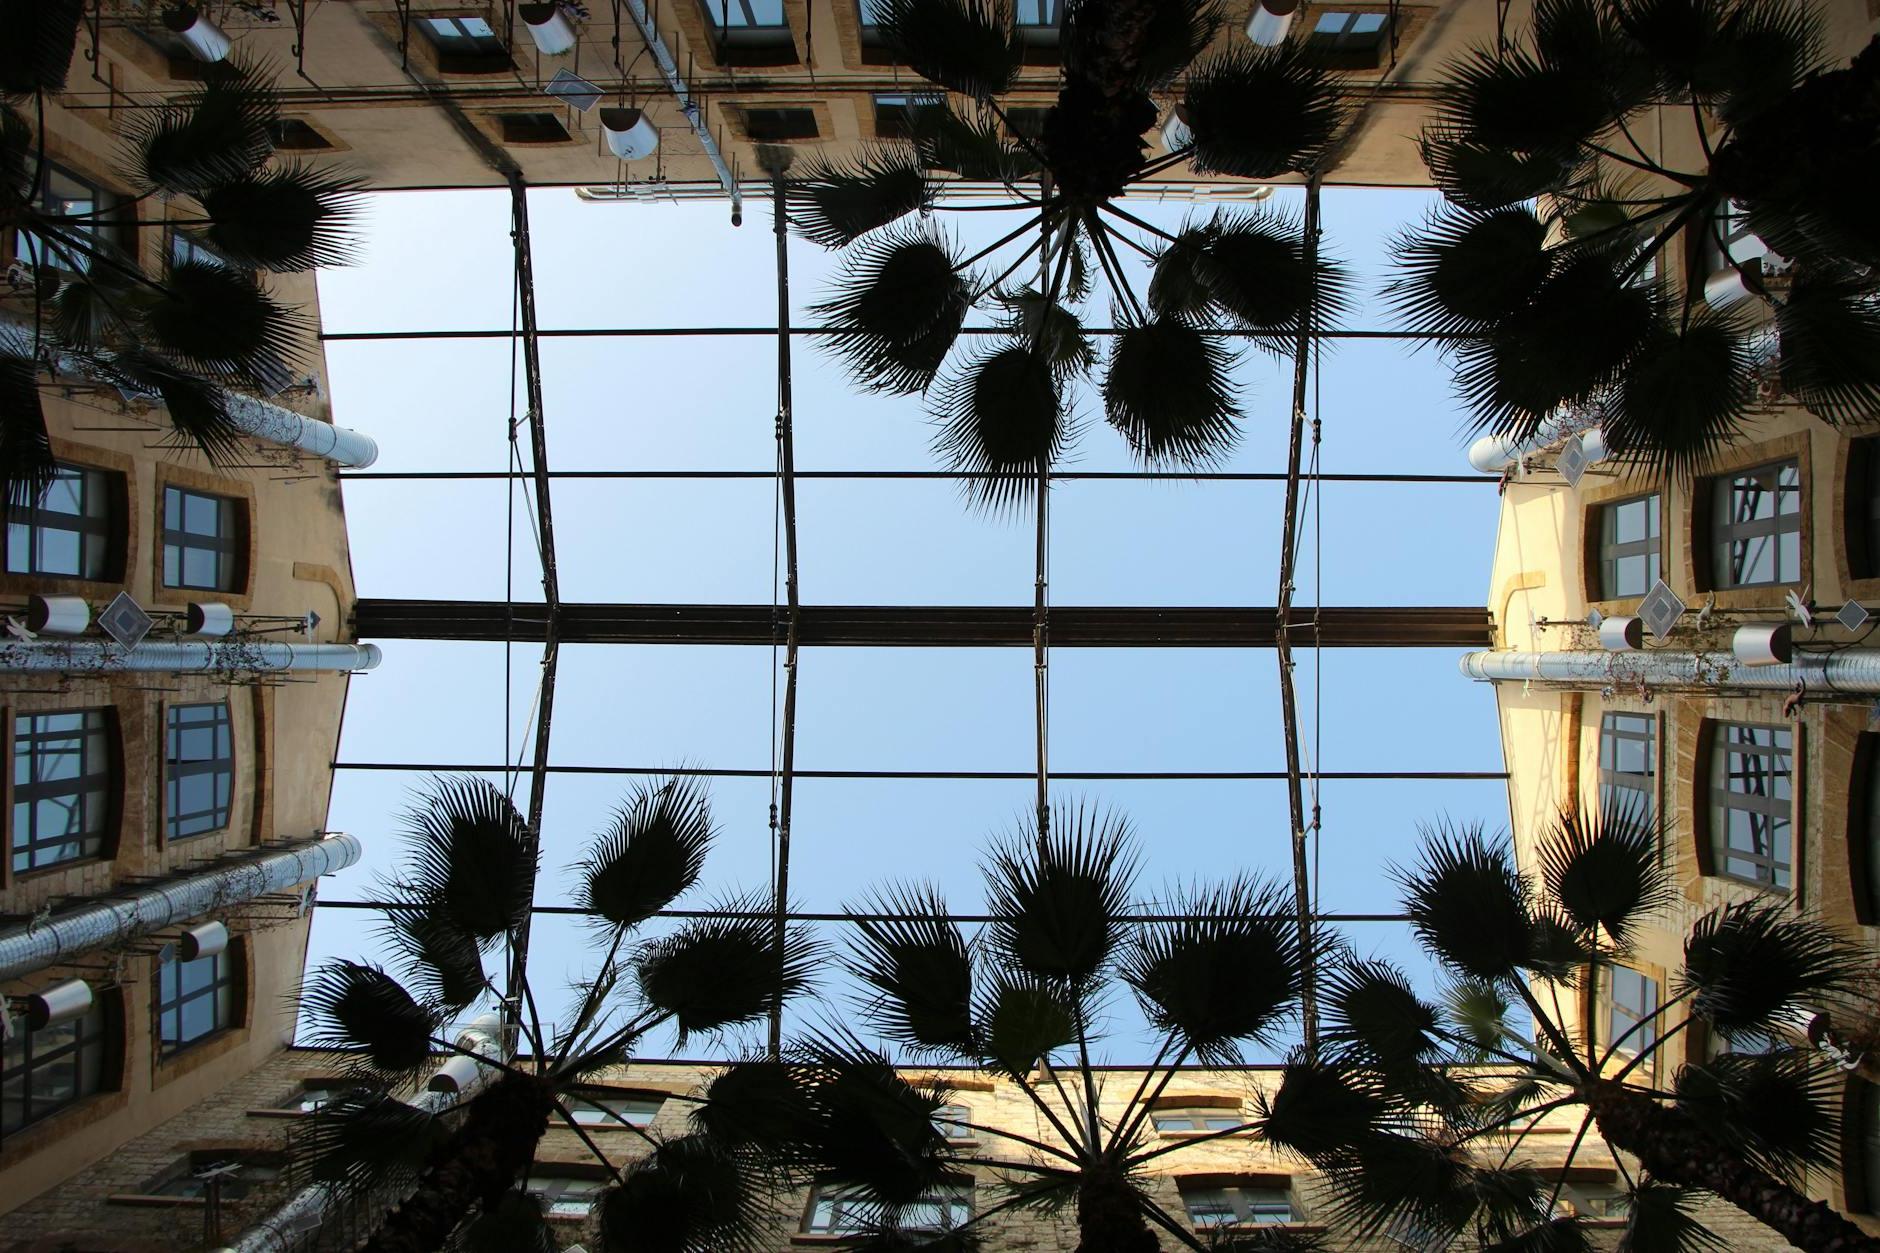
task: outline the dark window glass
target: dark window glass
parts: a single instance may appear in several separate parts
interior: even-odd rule
[[[120,477],[110,472],[63,464],[56,468],[54,479],[42,499],[33,507],[12,506],[8,510],[6,568],[8,572],[100,580],[110,577],[111,556],[121,524],[117,514]]]
[[[819,1187],[813,1190],[802,1228],[805,1233],[839,1235],[863,1232],[884,1222],[884,1213],[880,1203],[858,1192],[836,1187]],[[972,1219],[973,1189],[969,1183],[931,1189],[900,1210],[898,1227],[907,1232],[934,1232],[961,1227]]]
[[[742,110],[745,131],[750,139],[760,142],[775,142],[817,138],[818,132],[814,112],[806,108],[769,108],[747,107]]]
[[[1710,819],[1715,873],[1763,886],[1786,890],[1790,884],[1792,857],[1792,732],[1788,727],[1724,724],[1717,727],[1712,749]]]
[[[1849,1082],[1842,1124],[1844,1168],[1849,1195],[1849,1208],[1862,1213],[1880,1213],[1880,1088],[1857,1077]]]
[[[104,709],[18,714],[14,724],[12,800],[12,870],[17,873],[100,855],[115,789],[112,754],[108,740],[109,711]]]
[[[699,0],[713,29],[721,34],[729,34],[739,31],[774,30],[787,30],[783,0]]]
[[[273,145],[277,150],[294,151],[323,150],[334,146],[322,134],[307,122],[296,118],[282,118],[270,124],[269,131]]]
[[[208,1197],[212,1185],[218,1187],[220,1200],[230,1202],[246,1199],[258,1189],[281,1178],[283,1173],[283,1164],[279,1154],[228,1149],[192,1152],[186,1161],[178,1165],[169,1176],[155,1183],[150,1190],[152,1194],[179,1197]]]
[[[913,122],[915,111],[937,107],[943,103],[943,97],[922,93],[876,93],[873,98],[876,128],[879,135],[886,137],[909,137],[914,131]]]
[[[1381,45],[1386,33],[1387,14],[1379,12],[1355,12],[1327,11],[1320,14],[1309,37],[1310,44],[1315,48],[1338,52],[1373,51]]]
[[[936,1110],[933,1117],[933,1125],[946,1138],[952,1140],[969,1140],[974,1138],[975,1132],[968,1124],[971,1120],[970,1110],[965,1106],[956,1104],[943,1106]]]
[[[1720,588],[1779,585],[1799,581],[1802,546],[1801,493],[1798,462],[1786,461],[1712,478],[1712,527],[1711,544],[1713,584]]]
[[[599,1090],[576,1093],[567,1100],[569,1111],[576,1123],[585,1127],[618,1127],[623,1124],[640,1127],[648,1126],[656,1116],[663,1103],[661,1099],[626,1095]]]
[[[1655,821],[1657,806],[1656,763],[1656,721],[1652,715],[1609,712],[1602,714],[1599,743],[1600,780],[1602,813],[1609,815],[1623,814],[1647,823]]]
[[[108,1023],[104,1003],[100,1000],[83,1016],[30,1032],[21,1023],[0,1050],[0,1139],[105,1088]]]
[[[32,205],[43,216],[79,219],[68,224],[73,239],[57,239],[38,233],[22,230],[15,235],[15,256],[39,268],[75,273],[88,273],[93,259],[89,250],[116,248],[127,237],[124,225],[108,220],[121,205],[121,199],[67,169],[47,163]]]
[[[1857,913],[1861,922],[1871,925],[1880,925],[1880,734],[1861,735],[1856,759],[1859,767],[1851,797],[1852,807],[1849,823],[1850,838],[1856,842],[1850,858],[1857,876],[1854,889],[1857,895]]]
[[[206,704],[170,706],[167,711],[165,767],[165,818],[168,838],[175,841],[225,828],[229,824],[234,770],[230,713],[226,701]]]
[[[601,1178],[537,1173],[530,1176],[527,1182],[527,1190],[542,1202],[544,1213],[552,1217],[584,1219],[590,1215],[601,1191],[607,1186],[608,1180]]]
[[[234,1024],[234,982],[236,974],[233,950],[187,962],[179,961],[174,945],[164,947],[159,962],[156,1009],[160,1047],[166,1056]]]
[[[1880,578],[1880,437],[1866,437],[1852,441],[1849,451],[1849,474],[1846,493],[1848,554],[1851,576],[1857,578]]]
[[[552,113],[534,112],[530,113],[507,113],[498,115],[498,121],[503,141],[510,143],[544,143],[565,141],[569,139],[569,134],[559,118]]]
[[[241,503],[232,499],[168,485],[164,490],[163,527],[164,586],[186,589],[232,591],[238,585]]]
[[[1606,1044],[1617,1046],[1620,1053],[1635,1054],[1648,1050],[1656,1039],[1656,1021],[1647,1021],[1658,1007],[1658,986],[1655,980],[1627,967],[1614,966],[1609,969],[1609,987]]]
[[[492,27],[484,19],[473,17],[418,18],[419,28],[438,51],[449,54],[482,57],[506,56],[507,49]]]
[[[1612,599],[1644,596],[1661,576],[1660,496],[1654,494],[1600,506],[1600,598]]]
[[[1061,28],[1065,6],[1062,0],[1017,0],[1014,11],[1014,28],[1023,44],[1031,48],[1056,48],[1061,40]]]
[[[1290,1189],[1270,1186],[1236,1185],[1201,1187],[1178,1181],[1178,1186],[1189,1221],[1198,1228],[1295,1222],[1299,1216],[1294,1206]]]

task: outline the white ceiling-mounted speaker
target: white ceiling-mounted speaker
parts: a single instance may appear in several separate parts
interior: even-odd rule
[[[459,1054],[448,1058],[431,1077],[427,1086],[429,1091],[451,1093],[461,1093],[472,1083],[479,1069],[479,1064],[470,1057]]]
[[[166,10],[161,17],[164,25],[181,39],[195,58],[206,63],[215,63],[226,59],[231,47],[231,40],[215,23],[189,3],[178,3]]]
[[[1597,629],[1599,642],[1606,650],[1617,652],[1639,650],[1643,644],[1643,623],[1639,618],[1631,616],[1615,616],[1602,619]]]
[[[611,107],[601,109],[598,115],[608,149],[621,160],[637,160],[651,155],[657,150],[659,141],[657,128],[643,110],[636,108]]]
[[[1288,35],[1299,0],[1255,0],[1246,30],[1249,40],[1256,45],[1264,47],[1276,46],[1284,42]]]
[[[1161,132],[1162,143],[1165,151],[1172,152],[1189,146],[1193,140],[1192,132],[1186,120],[1183,107],[1177,105],[1163,126]]]
[[[1732,639],[1732,653],[1740,663],[1751,666],[1785,664],[1792,660],[1793,652],[1791,625],[1784,623],[1750,624],[1737,628]]]
[[[220,637],[230,635],[234,626],[234,613],[229,605],[217,602],[189,602],[186,615],[186,633],[193,636]]]
[[[577,41],[577,32],[567,13],[556,3],[526,3],[518,6],[517,12],[522,18],[534,43],[542,54],[552,56],[561,55],[574,47]]]
[[[219,955],[226,951],[229,941],[229,934],[225,923],[212,921],[184,930],[178,942],[179,957],[183,961],[193,961]]]
[[[82,1016],[90,1010],[94,1001],[93,993],[87,982],[82,979],[72,979],[54,985],[42,991],[23,997],[24,1013],[27,1028],[32,1031],[39,1031],[50,1025],[68,1021]]]
[[[33,595],[29,599],[26,626],[34,634],[75,635],[83,633],[90,624],[91,614],[88,603],[82,597]]]

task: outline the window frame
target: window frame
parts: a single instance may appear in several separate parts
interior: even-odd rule
[[[20,1028],[13,1038],[0,1045],[0,1080],[9,1085],[17,1077],[24,1077],[20,1106],[24,1115],[17,1124],[8,1125],[0,1112],[0,1148],[6,1147],[9,1140],[95,1097],[118,1090],[123,1031],[115,993],[98,991],[88,1012],[73,1021],[72,1039],[54,1046],[43,1058],[32,1054],[32,1038],[45,1033]],[[72,1089],[68,1096],[34,1100],[31,1076],[75,1054]],[[22,1055],[17,1062],[11,1058],[16,1046]]]
[[[505,146],[529,147],[562,145],[574,142],[574,136],[556,113],[551,110],[530,110],[514,112],[498,112],[491,115],[491,121],[497,137]]]
[[[60,458],[55,467],[55,485],[71,476],[79,482],[79,513],[46,510],[44,495],[32,507],[10,506],[5,511],[8,530],[5,559],[5,575],[17,578],[54,579],[69,583],[117,583],[122,581],[124,552],[127,546],[127,484],[123,472]],[[79,535],[80,571],[75,574],[36,567],[36,555],[40,547],[38,536],[48,530]],[[25,569],[12,566],[13,527],[25,527],[28,559]],[[87,539],[97,539],[97,573],[84,572]],[[90,512],[94,498],[102,507],[98,513]],[[66,520],[78,525],[55,525]]]
[[[1652,491],[1599,502],[1591,506],[1588,528],[1591,560],[1588,568],[1589,600],[1605,602],[1632,600],[1644,597],[1666,569],[1663,493]],[[1619,511],[1642,503],[1647,506],[1647,536],[1639,540],[1620,540],[1613,538]],[[1619,563],[1644,557],[1647,563],[1647,576],[1643,587],[1634,592],[1620,590]]]
[[[1659,715],[1628,710],[1602,709],[1597,735],[1597,762],[1600,815],[1605,819],[1623,812],[1614,802],[1618,793],[1629,793],[1644,797],[1645,803],[1644,819],[1655,829],[1663,807],[1661,758],[1664,734]],[[1646,771],[1642,774],[1618,768],[1618,742],[1643,743]],[[1621,721],[1643,725],[1642,733],[1637,725],[1619,727]],[[1658,848],[1662,860],[1666,851],[1661,840]],[[1609,745],[1615,746],[1609,755]]]
[[[734,7],[751,16],[753,5],[761,0],[684,0],[697,16],[698,28],[713,60],[720,66],[768,66],[798,64],[799,58],[788,0],[776,0],[779,18],[776,22],[737,21],[726,24],[720,22]]]
[[[473,12],[447,16],[431,14],[418,15],[414,23],[434,59],[439,73],[472,75],[502,73],[515,69],[514,53],[500,32],[484,18]],[[492,32],[486,36],[469,32],[459,25],[454,33],[441,33],[432,22],[462,23],[471,20],[482,21]]]
[[[1706,873],[1767,891],[1787,894],[1793,891],[1798,869],[1796,814],[1799,734],[1794,726],[1706,718],[1700,739],[1702,840],[1701,847]],[[1765,797],[1765,804],[1731,803],[1730,797],[1752,798],[1753,794],[1727,788],[1730,756],[1786,757],[1787,796],[1778,801]],[[1779,821],[1788,843],[1787,860],[1779,861],[1775,852],[1776,838],[1771,837],[1772,851],[1766,854],[1731,849],[1728,843],[1731,812],[1741,812]],[[1731,860],[1769,864],[1769,879],[1746,877],[1728,869]],[[1740,731],[1772,733],[1770,745],[1733,743],[1731,735]],[[1765,749],[1754,753],[1733,752],[1742,748]],[[1777,737],[1787,737],[1786,747],[1778,746]],[[1787,877],[1787,882],[1776,881],[1778,871]]]
[[[1644,1022],[1663,1007],[1661,983],[1656,977],[1631,967],[1613,963],[1605,967],[1607,977],[1602,983],[1599,1019],[1603,1048],[1610,1050],[1615,1057],[1633,1058],[1657,1046],[1662,1022],[1653,1021],[1632,1035],[1627,1045],[1617,1044],[1621,1037],[1637,1023]],[[1639,1002],[1635,1004],[1620,1002],[1620,972],[1638,981]],[[1653,1062],[1646,1062],[1644,1069],[1654,1069]],[[1618,1018],[1625,1014],[1626,1022],[1622,1027]]]
[[[870,93],[871,121],[876,139],[911,139],[914,134],[913,118],[921,108],[945,107],[945,92],[926,92],[915,90]]]
[[[1399,43],[1402,43],[1402,26],[1395,23],[1393,8],[1361,3],[1313,11],[1310,15],[1313,20],[1312,28],[1303,32],[1300,38],[1301,51],[1310,59],[1327,68],[1350,70],[1372,70],[1385,65],[1391,46],[1393,26],[1397,25]],[[1348,20],[1338,31],[1328,34],[1320,29],[1327,18],[1342,16]],[[1377,26],[1372,31],[1354,32],[1352,27],[1364,18],[1379,18]],[[1359,42],[1353,35],[1370,36],[1367,42]]]
[[[628,1126],[643,1128],[649,1126],[658,1116],[666,1101],[663,1095],[638,1091],[597,1088],[578,1088],[569,1093],[567,1103],[569,1112],[577,1124],[591,1132],[595,1130],[626,1130]],[[651,1106],[650,1110],[619,1110],[604,1112],[607,1103],[625,1106],[634,1105]],[[632,1115],[645,1113],[644,1121],[634,1121]],[[583,1118],[584,1113],[595,1114],[590,1118]]]
[[[115,852],[118,816],[123,786],[123,772],[116,711],[114,706],[89,706],[76,709],[29,709],[16,711],[11,719],[10,748],[12,762],[9,780],[8,835],[6,869],[8,878],[60,869],[112,856]],[[94,771],[88,757],[75,781],[81,785],[94,778],[103,780],[98,790],[99,821],[95,838],[81,834],[78,854],[35,863],[30,854],[33,849],[69,842],[69,836],[56,841],[38,838],[36,813],[33,832],[26,845],[29,856],[27,866],[14,865],[19,848],[19,812],[21,805],[78,793],[74,791],[49,789],[41,796],[41,786],[68,780],[22,780],[18,778],[23,759],[20,744],[22,721],[75,715],[87,720],[96,715],[96,727],[82,721],[76,733],[86,740],[98,736],[102,768]],[[43,732],[45,738],[70,738],[74,732]],[[25,760],[35,760],[38,752],[30,749]]]
[[[226,1177],[221,1186],[220,1201],[225,1204],[247,1200],[258,1190],[283,1181],[287,1176],[287,1159],[281,1150],[231,1146],[220,1148],[194,1149],[145,1186],[142,1195],[169,1197],[185,1201],[207,1201],[209,1184],[198,1177],[202,1171],[227,1163],[236,1163],[245,1171],[252,1167],[270,1172],[260,1178],[246,1178],[240,1173]]]
[[[1880,1087],[1851,1073],[1843,1090],[1841,1159],[1843,1188],[1847,1210],[1859,1214],[1880,1214]]]
[[[1844,494],[1843,501],[1842,536],[1846,578],[1850,581],[1880,580],[1880,434],[1851,438],[1847,444],[1845,472],[1841,479]]]
[[[1798,586],[1807,579],[1808,543],[1806,484],[1801,456],[1793,454],[1709,475],[1704,481],[1703,513],[1694,517],[1703,529],[1699,549],[1705,556],[1707,590],[1728,591]],[[1772,517],[1737,520],[1728,517],[1738,481],[1774,471],[1777,512]],[[1741,563],[1732,553],[1741,544],[1748,558],[1751,544],[1757,541],[1775,541],[1775,578],[1742,582],[1730,572]],[[1781,537],[1791,534],[1796,535],[1796,562],[1793,571],[1783,571],[1781,559]],[[1792,487],[1781,484],[1782,472],[1792,469],[1796,478]],[[1782,512],[1783,494],[1792,492],[1794,509]],[[1759,485],[1758,492],[1770,490]]]
[[[739,127],[745,139],[753,143],[778,144],[813,143],[823,139],[822,120],[815,109],[807,104],[778,103],[757,105],[743,104],[736,106]],[[752,124],[753,115],[773,115],[781,116],[787,114],[799,115],[809,120],[810,134],[760,133]]]
[[[1859,924],[1869,926],[1880,925],[1880,732],[1868,731],[1855,737],[1845,829],[1849,864],[1849,877],[1855,919]]]
[[[837,1237],[857,1234],[880,1213],[880,1203],[868,1198],[857,1189],[818,1184],[810,1189],[797,1230],[798,1235]],[[962,1179],[944,1183],[921,1194],[920,1198],[903,1208],[901,1230],[920,1233],[952,1230],[971,1220],[975,1211],[976,1191],[973,1180]],[[938,1206],[941,1222],[937,1225],[926,1225],[908,1221],[907,1211],[923,1205]],[[843,1226],[845,1207],[857,1212],[849,1221],[858,1225]],[[827,1220],[819,1225],[819,1216],[825,1201],[829,1207]]]
[[[242,497],[227,495],[171,481],[161,482],[158,497],[160,543],[158,547],[160,588],[167,592],[217,592],[235,595],[245,594],[247,567],[248,502]],[[187,530],[188,502],[190,497],[217,502],[218,533],[214,535]],[[209,552],[216,556],[218,581],[212,584],[184,583],[188,552]],[[171,493],[177,495],[179,528],[169,526]],[[170,580],[172,550],[176,552],[177,583]]]
[[[525,1180],[524,1189],[541,1203],[544,1216],[552,1220],[583,1222],[591,1216],[608,1181],[604,1176],[555,1170],[553,1163],[538,1163]],[[581,1205],[580,1213],[557,1212],[556,1206],[564,1203]]]
[[[166,704],[164,708],[162,775],[162,807],[165,844],[183,842],[230,829],[234,815],[237,757],[231,701],[215,701]],[[204,775],[211,776],[213,798],[210,810],[192,810],[186,815],[179,812],[182,781]],[[205,757],[177,757],[179,738],[206,728],[218,743],[213,755]],[[203,710],[214,711],[206,723],[199,720],[178,723],[178,715]],[[211,825],[186,831],[178,829],[186,820],[206,816],[215,821]],[[219,750],[226,743],[226,756]]]
[[[1239,1110],[1223,1106],[1183,1105],[1171,1105],[1164,1108],[1152,1110],[1150,1114],[1150,1124],[1158,1135],[1182,1135],[1219,1132],[1244,1125],[1246,1121]],[[1215,1122],[1224,1122],[1226,1126],[1211,1126]],[[1173,1125],[1185,1121],[1187,1126]]]
[[[135,205],[103,182],[57,160],[47,160],[30,199],[31,208],[46,216],[62,216],[69,211],[66,206],[82,201],[92,206],[79,212],[110,212],[120,210],[135,215]],[[92,259],[54,244],[49,245],[45,256],[27,240],[34,234],[23,227],[9,227],[4,233],[6,259],[32,265],[37,269],[60,274],[88,273]],[[137,232],[124,224],[92,221],[84,230],[95,245],[124,253],[126,260],[136,261]],[[63,179],[90,194],[83,196],[53,191],[54,178]],[[48,203],[56,196],[63,204],[56,215]]]
[[[179,960],[175,944],[165,945],[158,955],[153,986],[154,1040],[160,1061],[167,1061],[241,1026],[243,1011],[241,999],[246,964],[234,939],[221,953],[187,962]],[[215,1025],[200,1033],[183,1039],[183,1012],[186,1006],[204,998],[211,1001]],[[184,991],[182,969],[207,962],[211,964],[209,981],[204,986]],[[173,1041],[166,1032],[165,1018],[169,1013],[175,1016],[177,1038]],[[172,980],[169,971],[175,971],[176,996],[170,997],[165,985]]]
[[[1178,1177],[1176,1183],[1186,1219],[1197,1231],[1285,1226],[1305,1222],[1306,1216],[1291,1181],[1253,1179],[1233,1180],[1206,1177],[1185,1179]],[[1204,1204],[1213,1212],[1206,1216],[1197,1215],[1197,1207]],[[1282,1203],[1285,1209],[1284,1218],[1274,1212]],[[1210,1198],[1204,1202],[1197,1199],[1204,1194]]]

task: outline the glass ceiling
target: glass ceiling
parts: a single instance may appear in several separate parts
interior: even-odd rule
[[[498,478],[413,480],[376,474],[507,469],[509,420],[527,409],[512,363],[508,193],[383,193],[372,198],[364,264],[320,275],[325,331],[503,330],[502,339],[329,341],[327,354],[335,418],[378,439],[380,462],[343,485],[361,597],[542,599],[527,487]],[[791,877],[795,908],[836,913],[888,880],[931,880],[961,914],[981,911],[980,858],[992,837],[1016,830],[1033,802],[1032,657],[1029,648],[805,648],[801,656]],[[1277,778],[1058,779],[1053,794],[1127,813],[1143,854],[1138,897],[1161,900],[1169,885],[1248,873],[1289,875],[1285,768],[1275,660],[1270,649],[1053,649],[1049,757],[1054,776],[1180,772]],[[634,779],[620,772],[686,767],[752,773],[711,782],[720,835],[689,909],[771,886],[769,804],[782,655],[766,647],[579,644],[562,646],[537,904],[566,904],[570,866]],[[1315,882],[1320,909],[1337,914],[1393,913],[1398,903],[1384,866],[1410,853],[1418,819],[1508,821],[1493,692],[1456,674],[1454,649],[1308,650],[1297,646],[1302,749],[1331,774],[1481,777],[1325,778]],[[555,470],[771,471],[776,453],[774,336],[543,339],[548,461]],[[381,668],[352,679],[329,825],[364,838],[363,862],[322,887],[322,902],[365,899],[398,858],[397,819],[426,766],[490,769],[518,761],[517,804],[524,804],[541,645],[386,640]],[[545,189],[530,196],[540,327],[767,327],[776,312],[769,204],[752,201],[738,230],[721,204],[603,205]],[[1052,605],[1273,605],[1284,483],[1069,479],[1051,491]],[[771,604],[779,593],[774,479],[556,479],[552,492],[563,601]],[[954,481],[806,478],[797,483],[803,603],[1031,605],[1034,539],[1029,515],[990,516],[967,509]],[[1303,506],[1298,605],[1481,605],[1486,597],[1498,499],[1492,482],[1323,482]],[[1313,391],[1324,474],[1467,474],[1446,372],[1434,354],[1391,339],[1328,341]],[[798,470],[933,471],[921,401],[854,395],[839,367],[800,337],[793,346]],[[1435,203],[1425,191],[1325,190],[1325,248],[1353,266],[1360,300],[1346,327],[1387,327],[1376,297],[1388,237]],[[1220,470],[1284,474],[1291,364],[1248,353],[1245,438]],[[529,964],[544,1015],[596,961],[577,917],[538,917]],[[367,911],[322,907],[315,916],[310,959],[380,954]],[[1089,390],[1077,404],[1085,429],[1063,471],[1134,469]],[[791,239],[793,319],[808,324],[834,258]],[[1350,944],[1425,968],[1400,923],[1348,921],[1337,928]],[[1155,1051],[1133,1004],[1113,999],[1106,1060],[1142,1062]],[[834,974],[786,1015],[786,1029],[846,1018],[854,988]],[[741,1038],[647,1042],[641,1056],[731,1057],[762,1041],[762,1027]],[[940,215],[968,246],[997,237],[988,214]],[[818,777],[877,771],[1008,773],[1017,777],[950,779]],[[1139,210],[1165,230],[1183,220],[1182,205]],[[840,951],[842,923],[816,927]],[[1296,213],[1297,188],[1274,197]]]

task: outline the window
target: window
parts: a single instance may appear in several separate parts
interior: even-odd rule
[[[960,1105],[947,1105],[936,1110],[933,1117],[933,1126],[948,1140],[969,1140],[974,1138],[974,1130],[966,1124],[970,1121],[970,1112],[967,1107]]]
[[[570,135],[556,114],[545,112],[497,114],[497,120],[502,140],[506,143],[555,143],[569,141]]]
[[[1152,1120],[1157,1133],[1201,1131],[1222,1131],[1241,1126],[1245,1120],[1232,1108],[1176,1108],[1153,1111]]]
[[[1583,1181],[1566,1183],[1561,1191],[1564,1210],[1569,1214],[1592,1219],[1623,1219],[1629,1213],[1630,1194],[1612,1183]]]
[[[1065,7],[1063,0],[1017,0],[1014,15],[1014,28],[1022,43],[1028,48],[1057,49],[1061,39],[1061,28]]]
[[[1189,1221],[1199,1228],[1296,1222],[1300,1217],[1294,1206],[1290,1187],[1267,1184],[1244,1183],[1207,1186],[1178,1179],[1178,1186]]]
[[[882,25],[882,10],[880,0],[856,0],[856,5],[862,45],[866,48],[880,48],[886,44],[887,37]]]
[[[842,1235],[865,1231],[883,1220],[882,1205],[851,1189],[817,1187],[812,1192],[802,1227],[804,1233]],[[962,1183],[931,1190],[901,1210],[898,1223],[902,1230],[913,1232],[948,1230],[962,1226],[972,1217],[972,1185]]]
[[[526,1189],[542,1202],[544,1213],[552,1218],[584,1219],[590,1215],[601,1191],[608,1185],[606,1179],[543,1173],[530,1175]]]
[[[334,146],[327,138],[306,121],[295,118],[282,118],[269,125],[270,137],[275,149],[285,151],[306,151],[330,149]]]
[[[507,57],[508,49],[486,20],[474,17],[427,17],[418,20],[419,29],[440,53],[476,57]]]
[[[878,135],[884,138],[906,138],[914,134],[914,115],[916,111],[936,107],[943,103],[942,98],[934,94],[876,93],[873,98],[875,127]]]
[[[759,142],[779,142],[817,138],[819,133],[813,111],[808,108],[784,108],[744,107],[741,111],[745,133],[749,139]]]
[[[1658,986],[1655,980],[1625,966],[1612,966],[1609,971],[1609,982],[1606,1044],[1617,1046],[1617,1051],[1628,1056],[1648,1051],[1656,1040],[1657,1023],[1650,1017],[1658,1007]]]
[[[89,250],[118,246],[126,237],[124,225],[92,218],[69,223],[67,233],[77,237],[70,243],[21,229],[14,237],[14,255],[38,268],[84,274],[93,262]],[[45,217],[87,218],[121,206],[121,199],[65,168],[48,163],[31,206]]]
[[[115,794],[114,763],[109,734],[111,710],[99,709],[18,714],[14,722],[11,850],[13,873],[20,873],[101,855]]]
[[[1599,508],[1599,599],[1614,599],[1644,596],[1661,576],[1660,498],[1657,493],[1633,499],[1604,505]]]
[[[235,959],[233,947],[219,954],[190,961],[179,961],[175,945],[165,945],[159,960],[156,1009],[162,1053],[167,1056],[235,1024]]]
[[[1779,585],[1799,581],[1801,561],[1801,493],[1798,462],[1790,460],[1716,477],[1710,481],[1712,496],[1712,532],[1711,541],[1712,581],[1717,588]]]
[[[743,32],[787,30],[783,0],[700,0],[708,21],[721,39]]]
[[[1850,870],[1856,917],[1864,925],[1880,925],[1880,734],[1866,733],[1857,737],[1849,798],[1848,833]]]
[[[278,1153],[258,1152],[235,1149],[195,1150],[167,1176],[149,1187],[152,1195],[208,1198],[212,1186],[218,1187],[221,1201],[240,1201],[283,1175],[283,1160]]]
[[[310,1114],[318,1112],[331,1102],[348,1093],[362,1090],[357,1085],[341,1080],[319,1079],[302,1080],[300,1088],[279,1104],[278,1109]]]
[[[1843,1167],[1849,1210],[1870,1214],[1880,1212],[1880,1088],[1855,1077],[1849,1081],[1845,1096],[1842,1124],[1843,1146]]]
[[[1626,815],[1647,823],[1655,822],[1657,807],[1656,762],[1656,721],[1653,715],[1616,712],[1602,714],[1599,741],[1599,776],[1602,815]]]
[[[1850,442],[1846,494],[1846,531],[1849,572],[1853,578],[1867,579],[1880,577],[1880,436],[1856,439]]]
[[[35,506],[8,508],[6,570],[10,573],[102,580],[114,579],[121,508],[122,477],[111,472],[60,463],[45,494]]]
[[[163,506],[163,584],[168,587],[197,590],[232,591],[239,585],[242,505],[234,499],[166,485]]]
[[[170,706],[167,711],[165,767],[165,815],[167,839],[184,839],[225,828],[229,823],[234,769],[230,712],[227,702]]]
[[[704,14],[716,57],[723,63],[749,65],[784,64],[796,61],[796,51],[782,0],[697,0]]]
[[[1375,67],[1388,38],[1388,15],[1383,12],[1357,12],[1329,10],[1320,13],[1305,42],[1305,50],[1318,60],[1334,67],[1358,69]]]
[[[1787,727],[1721,723],[1716,729],[1712,747],[1709,814],[1714,873],[1762,886],[1785,890],[1789,887],[1792,861],[1792,766],[1793,732]]]
[[[1732,199],[1717,202],[1709,214],[1700,219],[1693,228],[1699,233],[1696,249],[1700,273],[1696,276],[1700,285],[1709,277],[1727,269],[1734,272],[1734,262],[1750,267],[1769,252],[1766,246],[1748,227],[1748,211]]]
[[[1732,1054],[1755,1055],[1769,1054],[1788,1047],[1787,1041],[1776,1034],[1760,1031],[1739,1031],[1734,1040],[1713,1029],[1704,1031],[1705,1050],[1710,1059]]]
[[[576,1123],[584,1127],[649,1126],[663,1104],[661,1098],[637,1096],[594,1090],[574,1094],[567,1101],[569,1111]]]
[[[82,1016],[29,1032],[22,1024],[4,1043],[0,1065],[0,1139],[47,1117],[107,1087],[106,1055],[111,1024],[102,997]]]

